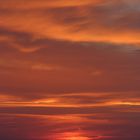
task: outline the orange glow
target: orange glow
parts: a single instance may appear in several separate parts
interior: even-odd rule
[[[110,104],[115,105],[127,105],[130,106],[128,105],[133,106],[140,106],[140,102],[127,102],[119,101],[117,102],[113,102]]]
[[[64,140],[88,140],[88,138],[86,137],[74,136],[75,137],[71,136],[73,137],[69,137]]]
[[[105,101],[94,103],[82,103],[81,99],[85,97],[92,98],[96,98],[94,97],[98,98],[96,99],[103,98],[100,94],[99,96],[98,93],[82,93],[80,94],[72,93],[69,95],[61,95],[57,97],[57,96],[54,98],[44,98],[37,100],[28,101],[24,101],[22,98],[18,98],[13,96],[3,95],[0,96],[0,101],[1,101],[0,105],[3,106],[9,106],[14,107],[18,106],[33,107],[57,107],[74,108],[91,107],[102,107],[107,106],[105,107],[114,106],[124,105],[131,106],[140,106],[140,102],[132,101],[134,102],[126,101],[122,101],[120,100],[116,101],[116,99],[110,99],[109,101]],[[73,100],[67,101],[67,97],[68,99],[70,95],[74,97],[73,98],[76,96],[79,96],[79,99],[77,100],[71,99]],[[103,94],[106,96],[109,96],[109,94],[107,93]],[[78,102],[79,101],[81,102]]]
[[[38,100],[32,103],[39,104],[48,104],[57,103],[58,101],[58,99],[41,99],[43,100]]]
[[[62,135],[58,136],[58,139],[61,140],[92,140],[87,136],[85,136],[85,134],[81,132],[64,132]]]

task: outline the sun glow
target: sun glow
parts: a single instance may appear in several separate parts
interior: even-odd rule
[[[81,132],[66,132],[62,134],[62,137],[61,135],[59,139],[64,140],[92,140],[87,136],[85,136],[85,134]]]
[[[88,138],[86,137],[82,137],[79,136],[75,137],[71,137],[65,139],[67,140],[88,140]]]

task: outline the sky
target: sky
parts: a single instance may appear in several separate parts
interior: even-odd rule
[[[5,140],[140,140],[140,136],[139,132],[140,126],[140,33],[140,0],[50,0],[0,0],[0,139]]]

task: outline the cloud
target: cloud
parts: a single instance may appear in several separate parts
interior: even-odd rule
[[[67,2],[64,0],[27,0],[4,0],[0,0],[0,125],[0,139],[8,140],[9,139],[19,140],[44,139],[50,140],[69,139],[75,138],[88,140],[92,139],[107,140],[127,140],[131,139],[136,140],[140,139],[139,131],[140,105],[140,100],[139,96],[140,88],[140,68],[139,64],[140,60],[140,40],[139,36],[140,24],[138,20],[140,13],[138,0],[93,0],[71,0]]]
[[[68,93],[79,92],[77,93],[86,92],[95,92],[134,91],[139,91],[139,83],[138,85],[139,77],[139,51],[135,45],[131,48],[132,44],[126,45],[120,44],[120,45],[108,43],[96,42],[75,42],[63,41],[48,39],[33,39],[32,40],[33,36],[29,34],[25,35],[21,33],[9,31],[4,30],[6,37],[13,39],[1,42],[2,47],[0,49],[0,68],[1,82],[0,91],[9,94],[30,98],[36,98],[47,95],[51,93],[55,94],[58,93]],[[34,51],[26,52],[20,51],[24,48],[28,50],[29,48],[33,49],[38,49]],[[15,48],[12,44],[16,44],[19,49]],[[15,34],[20,34],[21,38],[20,36]],[[27,37],[29,39],[23,39]]]
[[[129,7],[128,2],[126,3],[123,1],[118,1],[114,0],[111,2],[107,0],[93,1],[89,0],[89,1],[82,0],[84,1],[72,1],[67,4],[63,1],[53,1],[55,2],[44,1],[41,3],[37,1],[31,1],[25,2],[13,0],[12,3],[7,5],[7,2],[1,2],[1,6],[4,10],[0,11],[1,19],[1,26],[6,28],[15,29],[18,31],[33,33],[35,37],[47,38],[63,40],[74,41],[96,41],[122,43],[139,43],[140,38],[139,37],[139,24],[136,17],[139,17],[139,12],[132,9],[129,13],[127,9]],[[18,7],[14,5],[18,5]],[[20,7],[20,9],[16,8]],[[26,9],[25,7],[26,4]]]

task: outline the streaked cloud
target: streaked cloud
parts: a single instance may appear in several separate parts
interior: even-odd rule
[[[67,3],[62,0],[52,2],[48,1],[38,2],[37,0],[33,1],[31,0],[26,2],[22,1],[12,0],[11,2],[7,1],[1,1],[1,8],[2,10],[0,14],[1,16],[1,21],[0,26],[11,29],[15,29],[18,31],[30,32],[36,37],[42,37],[62,40],[75,41],[99,41],[104,42],[127,43],[140,43],[139,32],[139,24],[138,20],[139,15],[139,11],[135,10],[137,6],[139,2],[136,0],[132,2],[130,1],[127,2],[123,0],[119,1],[114,0],[110,2],[109,0],[91,1],[92,0],[75,1],[71,1]],[[135,8],[130,8],[134,6]]]
[[[139,130],[140,126],[139,122],[140,114],[140,68],[139,64],[140,60],[140,24],[139,20],[140,12],[140,4],[139,0],[74,0],[67,1],[63,0],[19,0],[0,0],[0,139],[7,140],[28,140],[30,139],[65,140],[140,140]]]

